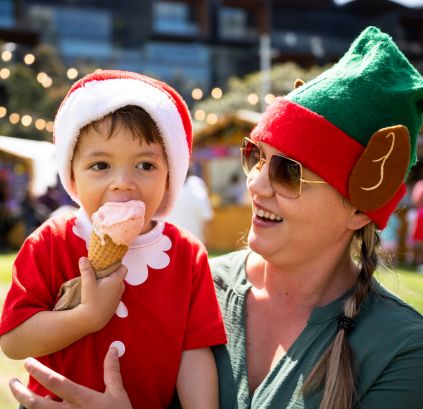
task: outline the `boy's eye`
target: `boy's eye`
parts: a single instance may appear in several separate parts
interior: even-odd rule
[[[151,163],[147,162],[142,162],[137,165],[138,170],[139,169],[140,169],[148,171],[152,170],[156,167]]]
[[[94,170],[104,170],[110,167],[109,166],[106,162],[99,162],[94,164],[93,164],[90,168]]]

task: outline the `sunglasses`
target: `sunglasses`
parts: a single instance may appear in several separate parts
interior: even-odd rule
[[[241,158],[243,170],[248,177],[252,171],[260,172],[264,164],[268,163],[269,180],[272,187],[275,192],[287,198],[294,199],[298,198],[301,193],[302,183],[315,184],[327,184],[327,181],[317,180],[308,180],[303,178],[303,169],[301,163],[281,155],[272,155],[269,161],[267,161],[261,148],[249,138],[245,138],[241,150]]]

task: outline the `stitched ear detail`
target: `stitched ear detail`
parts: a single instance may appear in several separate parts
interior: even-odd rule
[[[408,129],[402,125],[397,125],[392,127],[382,128],[373,134],[364,151],[355,165],[351,173],[349,180],[349,194],[351,203],[362,211],[373,211],[379,209],[391,199],[404,181],[408,167],[410,158],[410,141]]]
[[[295,89],[305,84],[305,81],[301,79],[299,79],[299,78],[295,80],[294,83],[294,89]]]

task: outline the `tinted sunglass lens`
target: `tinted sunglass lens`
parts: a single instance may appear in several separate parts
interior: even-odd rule
[[[270,161],[269,170],[269,176],[270,182],[275,192],[289,198],[298,198],[300,189],[301,169],[300,164],[285,157],[274,155]]]
[[[260,149],[256,145],[246,139],[243,144],[242,151],[242,162],[243,170],[247,176],[253,168],[259,163],[260,159]]]

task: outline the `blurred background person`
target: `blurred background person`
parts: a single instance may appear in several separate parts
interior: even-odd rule
[[[27,237],[49,217],[50,211],[48,207],[44,205],[39,203],[28,188],[20,204],[20,219],[24,226],[25,237]]]
[[[396,213],[393,213],[389,219],[387,225],[384,230],[382,230],[380,234],[381,244],[381,255],[386,262],[391,266],[396,266],[398,263],[399,237],[400,221]]]
[[[200,177],[193,174],[191,168],[188,172],[185,182],[177,198],[173,209],[167,218],[168,221],[178,226],[186,229],[192,233],[204,243],[205,224],[213,218],[213,212],[209,197],[207,188],[204,182]]]
[[[411,199],[413,204],[415,208],[409,211],[410,216],[409,217],[411,236],[409,242],[409,250],[413,257],[413,264],[417,267],[419,271],[423,271],[423,180],[418,180],[414,186],[411,195]]]
[[[247,194],[245,178],[241,178],[240,174],[235,172],[231,176],[228,183],[225,187],[222,195],[224,204],[242,204],[246,203],[247,198]]]
[[[60,207],[61,203],[60,193],[57,187],[55,186],[48,186],[46,192],[42,195],[37,198],[37,202],[42,205],[46,207],[50,213],[54,212],[56,210]]]

